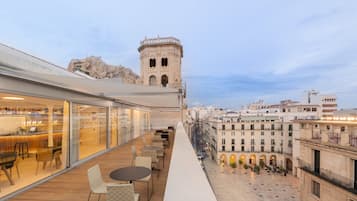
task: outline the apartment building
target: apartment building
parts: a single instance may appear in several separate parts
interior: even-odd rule
[[[320,105],[321,109],[321,116],[324,117],[331,117],[333,116],[335,111],[337,111],[337,99],[336,95],[332,94],[320,94],[318,91],[314,90],[310,90],[306,92],[304,103],[309,104],[315,104]]]
[[[215,157],[217,163],[228,163],[235,160],[238,164],[239,159],[245,164],[254,165],[258,165],[261,161],[269,165],[282,167],[292,171],[293,169],[292,158],[293,134],[296,129],[292,123],[285,123],[277,116],[257,116],[242,116],[237,113],[231,112],[217,118],[211,124],[216,136],[216,143],[217,157]]]
[[[332,118],[319,120],[300,120],[296,121],[300,126],[300,138],[296,140],[300,143],[300,154],[298,159],[299,163],[300,178],[299,180],[301,197],[303,201],[313,201],[317,200],[324,201],[331,201],[342,200],[353,201],[357,200],[357,122],[355,117],[349,115],[344,117],[340,116]]]

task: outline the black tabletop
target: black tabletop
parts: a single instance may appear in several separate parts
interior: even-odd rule
[[[143,167],[138,167],[132,166],[134,167],[126,167],[117,169],[111,172],[110,175],[111,178],[116,180],[127,181],[132,181],[140,179],[150,175],[151,174],[151,170],[149,168]]]
[[[12,165],[13,163],[16,159],[17,153],[15,152],[4,152],[0,153],[0,165]]]

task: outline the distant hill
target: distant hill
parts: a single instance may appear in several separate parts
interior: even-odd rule
[[[91,56],[83,59],[72,59],[69,64],[67,69],[69,70],[67,71],[74,72],[79,71],[86,74],[91,77],[98,79],[115,78],[119,78],[121,79],[123,83],[136,84],[140,84],[141,82],[140,77],[136,74],[130,69],[122,66],[121,65],[117,66],[106,64],[100,57]]]

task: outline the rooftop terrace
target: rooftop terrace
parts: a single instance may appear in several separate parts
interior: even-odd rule
[[[191,201],[201,200],[210,201],[217,201],[214,193],[203,171],[182,124],[178,123],[174,136],[171,136],[170,145],[165,151],[164,169],[161,162],[159,162],[160,171],[153,171],[153,183],[154,189],[152,194],[151,201],[159,201],[163,200],[168,201],[180,200]],[[114,183],[119,181],[112,180],[109,176],[110,172],[116,169],[123,167],[130,166],[132,161],[131,146],[135,146],[140,156],[141,149],[144,145],[142,138],[145,138],[147,143],[151,143],[152,134],[145,134],[119,147],[113,149],[101,155],[91,159],[69,170],[62,174],[40,184],[9,199],[13,201],[48,201],[87,200],[90,190],[87,175],[87,170],[96,164],[99,164],[104,181]],[[146,182],[134,182],[135,186],[135,192],[140,194],[141,200],[147,200]],[[90,200],[98,200],[97,195],[93,195]],[[104,195],[100,200],[105,200]]]
[[[84,163],[72,169],[67,172],[20,194],[10,199],[13,201],[26,201],[30,200],[35,201],[50,201],[87,200],[90,190],[87,175],[87,170],[96,164],[99,164],[103,178],[105,182],[118,183],[118,181],[114,180],[109,177],[110,172],[118,168],[123,167],[130,166],[132,158],[131,149],[132,145],[136,146],[139,155],[142,147],[144,146],[141,138],[146,138],[147,142],[151,142],[151,135],[146,134],[108,152]],[[165,168],[162,168],[162,162],[159,163],[162,169],[160,172],[156,171],[153,171],[154,190],[152,196],[151,201],[158,201],[163,200],[171,157],[172,149],[172,144],[168,149],[164,150],[166,154],[165,159]],[[146,183],[142,182],[137,182],[135,185],[135,192],[139,193],[142,200],[147,200],[146,189]],[[93,195],[90,200],[96,200],[98,199],[97,195]],[[105,196],[102,196],[101,200],[105,200]]]

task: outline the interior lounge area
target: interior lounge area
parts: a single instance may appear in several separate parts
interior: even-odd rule
[[[65,168],[66,162],[66,154],[63,154],[63,148],[68,146],[67,140],[68,130],[68,111],[63,110],[66,104],[64,101],[25,96],[21,96],[8,93],[0,93],[0,162],[1,166],[0,177],[0,196],[11,192],[35,182],[36,181],[49,176]]]

